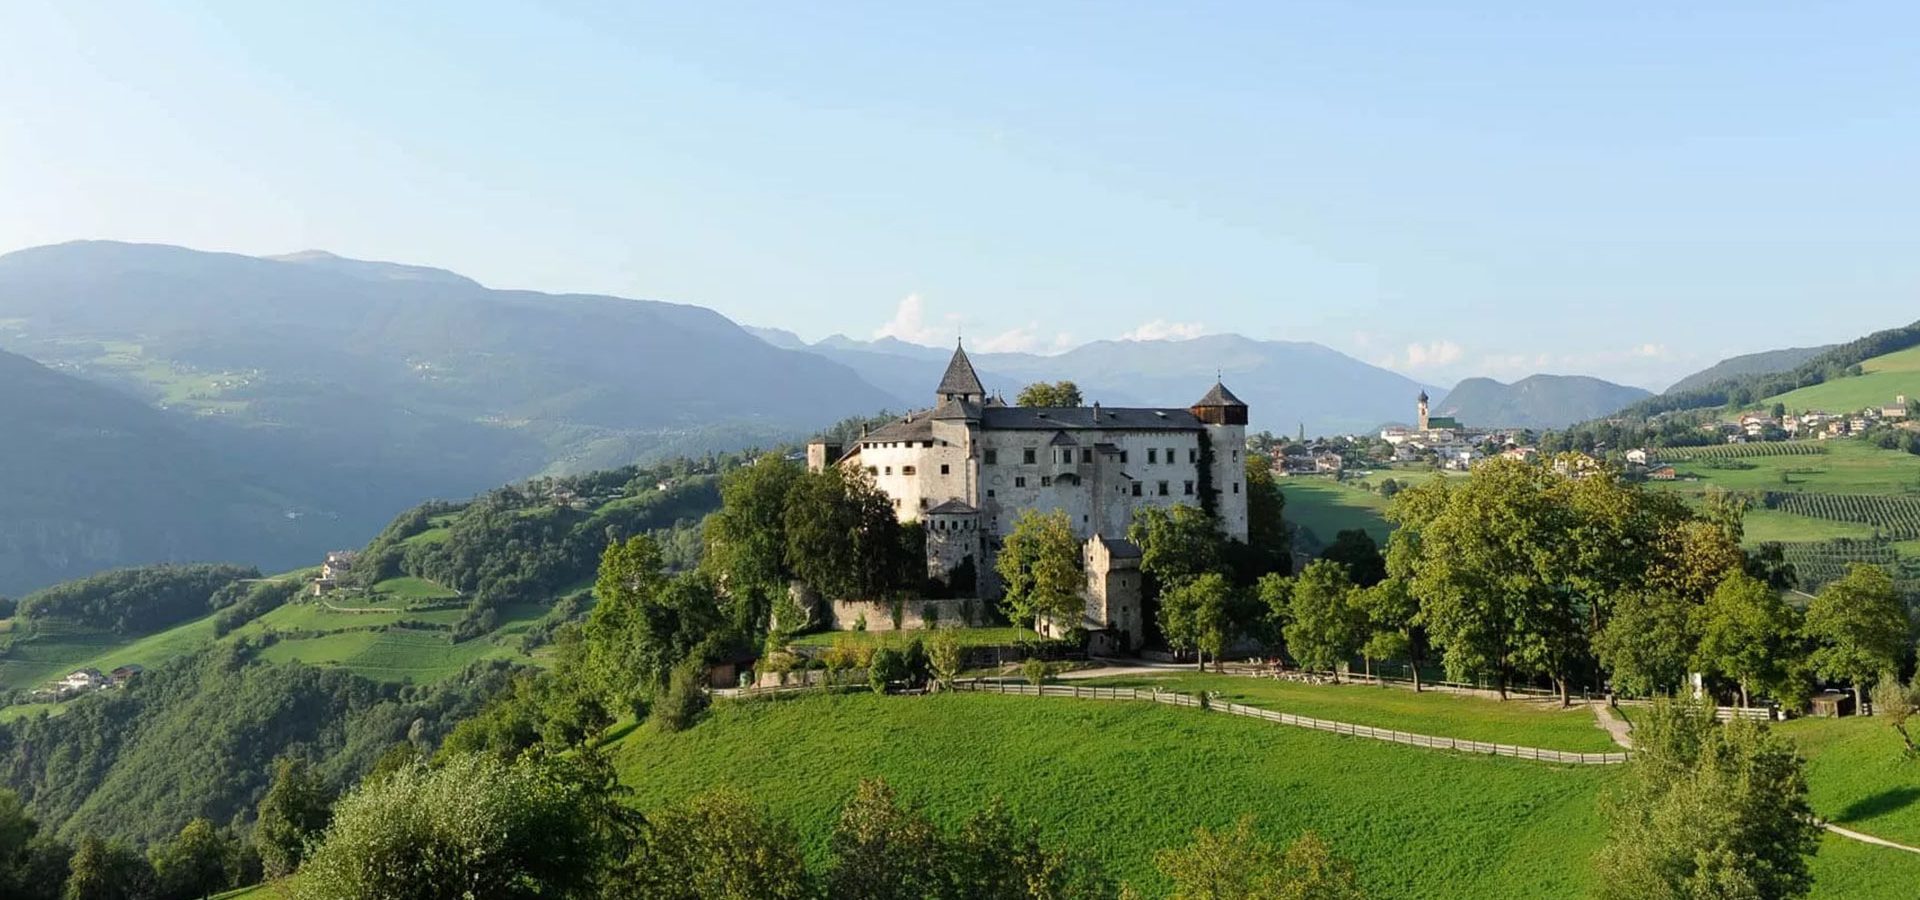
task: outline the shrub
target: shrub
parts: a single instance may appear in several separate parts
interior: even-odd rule
[[[891,648],[881,648],[873,654],[868,666],[868,683],[876,694],[885,694],[891,682],[905,680],[908,674],[904,656],[898,651]]]
[[[1030,656],[1022,663],[1022,674],[1029,684],[1036,686],[1041,686],[1054,671],[1050,664],[1036,656]]]
[[[709,698],[703,688],[704,668],[697,660],[688,660],[675,667],[670,675],[668,689],[653,711],[651,719],[662,731],[675,732],[689,728],[709,704]]]

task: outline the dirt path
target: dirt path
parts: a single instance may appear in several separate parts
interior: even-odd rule
[[[1823,828],[1832,833],[1853,840],[1869,844],[1920,854],[1920,848],[1901,844],[1848,829],[1829,823],[1821,823]]]
[[[1607,703],[1600,701],[1592,701],[1590,705],[1595,716],[1598,727],[1608,732],[1616,744],[1623,748],[1632,749],[1631,724],[1618,717]]]

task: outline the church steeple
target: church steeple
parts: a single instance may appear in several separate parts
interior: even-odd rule
[[[977,404],[983,403],[985,399],[985,390],[959,341],[936,392],[936,401],[962,401]]]

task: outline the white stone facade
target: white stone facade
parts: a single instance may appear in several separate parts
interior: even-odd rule
[[[862,436],[839,460],[840,465],[864,471],[893,502],[900,519],[928,525],[929,575],[940,578],[974,549],[981,597],[997,597],[991,557],[1023,511],[1065,511],[1077,538],[1123,538],[1137,508],[1206,505],[1209,490],[1223,533],[1244,542],[1248,531],[1245,461],[1246,406],[1219,384],[1189,408],[1019,408],[988,399],[963,351],[957,349],[931,409],[919,411]],[[809,464],[825,465],[825,447],[809,447]]]

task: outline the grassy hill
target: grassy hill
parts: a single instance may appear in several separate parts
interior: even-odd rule
[[[707,721],[676,735],[639,728],[614,745],[616,764],[643,809],[723,784],[740,788],[798,826],[818,858],[833,814],[862,777],[881,776],[939,820],[954,824],[985,798],[1000,794],[1017,815],[1037,821],[1050,836],[1096,854],[1114,873],[1155,896],[1166,888],[1150,861],[1154,850],[1187,842],[1193,826],[1227,827],[1240,813],[1254,813],[1261,833],[1281,842],[1311,827],[1354,860],[1372,897],[1571,898],[1585,896],[1598,876],[1587,862],[1603,836],[1595,798],[1620,776],[1617,769],[1560,767],[1423,750],[1154,705],[968,694],[885,698],[862,694],[718,706]],[[1815,861],[1816,897],[1905,898],[1920,875],[1920,857],[1829,838]],[[1828,803],[1840,803],[1854,788],[1837,784]],[[1898,760],[1897,745],[1887,743],[1883,756]]]
[[[1785,404],[1789,410],[1820,410],[1840,412],[1891,405],[1897,396],[1920,397],[1920,345],[1908,349],[1872,358],[1861,363],[1862,374],[1842,378],[1776,395],[1765,399],[1760,405]]]
[[[1815,347],[1787,348],[1740,355],[1725,359],[1708,368],[1684,377],[1667,388],[1668,393],[1684,392],[1704,388],[1722,381],[1748,376],[1772,374],[1789,371],[1831,349],[1831,344]]]

